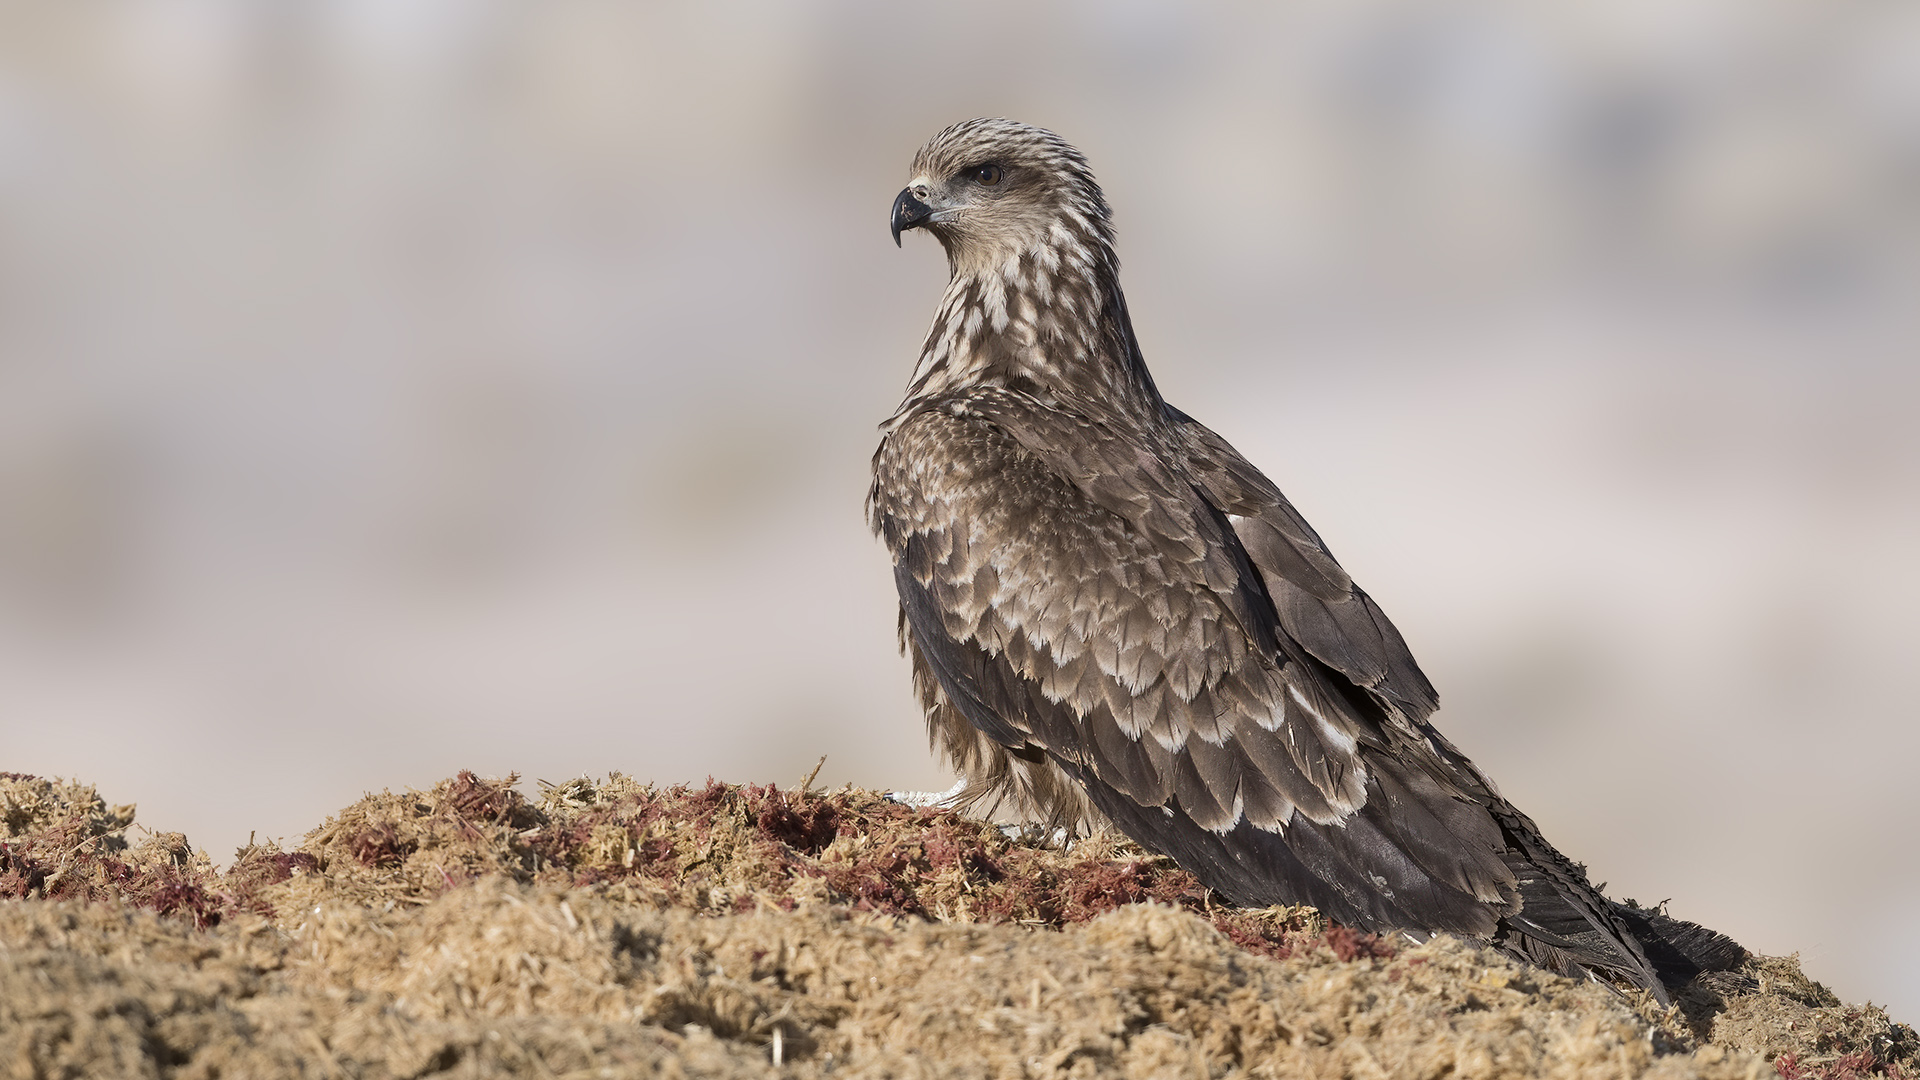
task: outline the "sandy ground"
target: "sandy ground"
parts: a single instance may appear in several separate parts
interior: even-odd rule
[[[12,1077],[983,1076],[1589,1077],[1906,1078],[1920,1075],[1920,1037],[1873,1007],[1848,1006],[1801,974],[1795,959],[1754,957],[1741,971],[1701,977],[1664,1010],[1645,995],[1556,977],[1451,938],[1413,946],[1332,926],[1308,908],[1222,908],[1182,870],[1112,837],[1085,838],[1065,850],[942,811],[908,809],[856,788],[825,792],[717,784],[660,789],[617,776],[544,788],[536,803],[505,782],[462,774],[429,790],[369,795],[309,832],[296,851],[252,845],[223,873],[179,834],[140,832],[131,807],[113,807],[87,785],[0,773],[0,1076]]]

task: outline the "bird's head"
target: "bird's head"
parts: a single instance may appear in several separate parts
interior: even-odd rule
[[[915,155],[909,184],[894,201],[890,225],[897,245],[904,230],[924,227],[941,241],[955,270],[997,268],[1026,252],[1074,246],[1111,249],[1109,208],[1081,153],[1051,131],[1005,119],[975,119],[956,124],[934,135]]]

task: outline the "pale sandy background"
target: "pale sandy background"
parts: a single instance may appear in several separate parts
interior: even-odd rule
[[[824,752],[827,782],[939,788],[895,649],[889,575],[859,516],[875,425],[895,404],[945,275],[933,242],[888,243],[884,218],[914,147],[953,119],[1001,113],[1053,126],[1087,150],[1117,209],[1132,309],[1162,389],[1265,466],[1399,623],[1447,701],[1440,722],[1595,878],[1776,953],[1799,949],[1816,978],[1920,1020],[1916,655],[1920,648],[1920,9],[1909,4],[1754,0],[1252,4],[543,3],[476,0],[58,0],[0,5],[0,769],[82,777],[224,857],[250,834],[294,836],[368,789],[427,784],[461,767],[551,779],[615,769],[658,780],[795,780]]]

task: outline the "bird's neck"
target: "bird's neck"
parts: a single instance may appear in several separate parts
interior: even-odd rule
[[[1119,282],[1117,261],[1105,245],[1056,245],[1023,250],[988,265],[952,260],[952,276],[923,347],[902,411],[917,402],[978,387],[1009,386],[1089,415],[1116,414],[1152,424],[1162,416],[1165,408],[1142,358]]]

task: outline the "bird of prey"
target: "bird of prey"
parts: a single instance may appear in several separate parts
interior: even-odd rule
[[[924,228],[944,246],[951,276],[900,407],[882,427],[867,515],[891,552],[901,606],[900,630],[933,743],[965,778],[958,802],[1000,801],[1064,828],[1109,823],[1236,905],[1309,904],[1337,922],[1373,932],[1460,934],[1552,970],[1647,988],[1657,998],[1702,969],[1733,966],[1745,953],[1712,931],[1608,900],[1429,720],[1439,701],[1399,633],[1274,484],[1210,429],[1163,401],[1145,364],[1121,289],[1108,205],[1082,154],[1052,132],[1004,119],[974,119],[940,131],[918,151],[891,214],[892,235]]]

